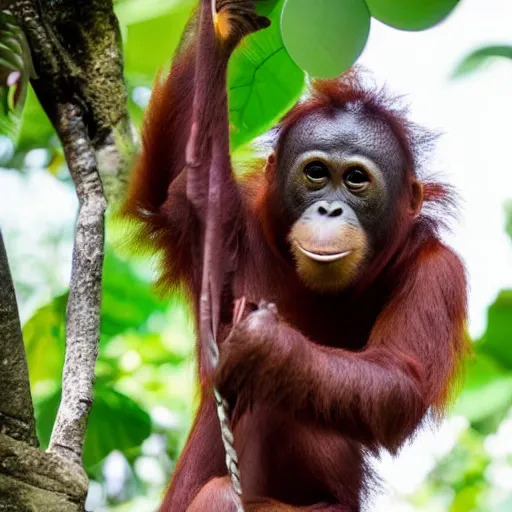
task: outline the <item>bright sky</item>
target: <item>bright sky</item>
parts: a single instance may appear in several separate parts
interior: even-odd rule
[[[438,158],[432,167],[459,189],[463,207],[460,223],[455,224],[453,244],[461,253],[468,267],[471,288],[470,305],[472,334],[478,334],[485,326],[485,310],[500,288],[512,285],[512,246],[504,231],[504,201],[512,198],[511,124],[512,114],[512,62],[504,59],[493,64],[488,70],[454,81],[449,78],[456,64],[471,50],[486,44],[512,43],[512,2],[508,0],[462,0],[455,12],[442,24],[426,32],[410,33],[393,30],[377,22],[373,22],[369,42],[359,62],[374,73],[378,83],[387,83],[391,90],[408,95],[413,120],[444,133],[438,145]]]
[[[463,0],[455,13],[443,24],[429,31],[418,33],[398,32],[373,21],[369,43],[360,62],[374,73],[378,83],[386,82],[393,91],[406,94],[410,102],[413,120],[445,133],[438,145],[438,153],[432,169],[440,172],[442,177],[456,186],[462,199],[462,213],[449,240],[461,254],[467,265],[471,290],[470,297],[470,323],[472,335],[478,335],[485,327],[485,311],[500,289],[512,286],[512,245],[504,231],[504,201],[512,197],[512,61],[496,62],[487,70],[456,81],[450,81],[449,76],[457,62],[471,50],[485,44],[512,43],[512,1],[505,0]],[[76,200],[68,189],[44,172],[33,171],[28,178],[21,178],[17,173],[0,171],[0,224],[4,231],[16,273],[37,277],[38,269],[32,256],[37,254],[42,233],[48,232],[48,226],[68,225],[75,216]],[[373,510],[403,512],[418,510],[401,504],[400,496],[412,492],[435,463],[435,459],[449,449],[465,422],[455,419],[437,433],[423,435],[394,462],[385,459],[383,469],[392,493],[375,504]],[[57,254],[51,255],[55,276],[50,284],[46,283],[42,293],[48,299],[63,286],[67,279],[71,252],[69,247],[62,247]],[[8,236],[15,228],[22,231],[24,239],[22,244]],[[433,504],[424,510],[443,511],[443,505]]]

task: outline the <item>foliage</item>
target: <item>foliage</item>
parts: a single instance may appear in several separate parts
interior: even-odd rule
[[[128,263],[124,262],[110,248],[105,256],[100,352],[95,390],[95,401],[90,415],[84,453],[84,461],[87,469],[102,461],[110,452],[116,449],[124,452],[140,445],[151,433],[151,421],[147,410],[143,409],[131,398],[116,390],[116,386],[122,389],[122,382],[125,372],[119,367],[120,359],[127,354],[136,355],[136,361],[154,366],[166,363],[178,366],[184,362],[184,355],[167,349],[150,327],[149,320],[168,309],[167,302],[155,296],[148,279],[141,278]],[[48,443],[60,397],[60,379],[64,359],[65,339],[64,327],[67,293],[54,299],[48,304],[38,309],[24,325],[24,333],[31,380],[36,402],[38,430],[43,447]],[[147,407],[148,403],[143,400],[143,393],[138,394]]]
[[[256,137],[275,124],[279,117],[295,103],[304,90],[304,73],[291,59],[283,45],[279,21],[284,0],[280,0],[268,16],[272,22],[271,28],[251,35],[235,52],[229,66],[228,76],[229,90],[230,120],[232,126],[231,141],[233,150]]]
[[[489,309],[487,329],[482,338],[475,343],[475,349],[476,355],[468,366],[465,388],[458,402],[455,412],[466,416],[477,429],[484,433],[488,433],[489,429],[494,430],[512,405],[512,360],[510,348],[512,340],[512,290],[503,290]]]
[[[286,48],[295,61],[304,69],[313,76],[320,78],[333,78],[344,72],[352,66],[363,51],[368,38],[370,27],[370,13],[364,0],[343,0],[340,5],[339,0],[318,0],[313,3],[308,0],[288,0],[283,11],[281,26]],[[308,37],[303,36],[308,33]]]
[[[16,136],[18,128],[17,117],[23,106],[26,94],[28,79],[32,71],[31,67],[30,54],[25,38],[22,32],[17,26],[11,15],[4,11],[0,13],[0,134],[7,134],[12,137]]]
[[[279,27],[279,19],[284,0],[280,0],[275,4],[270,4],[267,14],[274,23],[270,29],[251,35],[235,53],[230,63],[228,81],[230,109],[230,122],[232,130],[232,148],[236,148],[260,135],[274,124],[287,109],[293,105],[304,91],[305,75],[291,59],[284,49]],[[145,104],[140,93],[150,87],[158,70],[162,72],[169,65],[172,55],[177,50],[184,28],[193,11],[195,0],[183,0],[168,2],[157,0],[142,3],[137,0],[124,0],[117,4],[117,12],[124,37],[125,73],[130,93],[129,107],[131,118],[141,124]],[[54,131],[32,90],[30,88],[17,137],[12,137],[16,142],[16,153],[9,161],[0,163],[5,166],[21,167],[28,151],[38,148],[45,148],[49,150],[50,167],[56,172],[63,163],[62,157]],[[5,118],[0,111],[0,121]]]
[[[430,496],[443,493],[449,488],[455,493],[448,512],[460,512],[471,510],[482,512],[489,510],[484,504],[495,500],[497,504],[492,510],[499,512],[506,511],[512,502],[512,495],[493,499],[493,491],[490,479],[494,473],[507,470],[510,466],[512,451],[506,447],[506,441],[512,434],[512,361],[510,348],[512,344],[512,290],[503,290],[488,310],[488,319],[486,331],[481,338],[474,343],[475,353],[473,359],[468,363],[465,385],[454,409],[454,414],[465,416],[470,421],[470,429],[464,433],[453,450],[438,464],[432,473],[426,486]],[[512,215],[507,207],[509,222]]]
[[[422,30],[433,27],[449,15],[459,2],[459,0],[432,0],[428,1],[416,0],[365,0],[373,17],[384,23],[396,28],[404,30]]]
[[[127,454],[138,449],[144,440],[150,435],[152,427],[150,417],[148,413],[127,396],[111,388],[108,382],[100,381],[94,387],[94,403],[90,413],[84,448],[84,465],[89,470],[108,456],[112,451],[117,450]],[[36,410],[38,434],[42,447],[48,446],[52,429],[60,400],[60,389],[46,399],[38,401]]]
[[[505,58],[512,59],[512,45],[492,45],[490,46],[486,46],[475,50],[464,58],[456,67],[453,73],[453,77],[460,77],[474,72],[481,69],[492,61],[501,58]]]
[[[465,387],[455,409],[455,413],[461,414],[467,417],[476,428],[483,433],[488,433],[489,429],[494,430],[512,405],[512,352],[510,348],[512,344],[512,290],[503,290],[489,308],[488,313],[487,328],[481,339],[475,343],[475,356],[468,364]],[[512,212],[508,204],[505,209],[508,214],[507,228],[509,228],[512,218]]]
[[[512,201],[508,201],[506,205],[505,206],[507,216],[506,229],[507,232],[511,238],[512,240]]]
[[[438,464],[430,477],[430,482],[434,489],[450,488],[456,492],[450,508],[450,512],[462,512],[477,509],[479,495],[487,490],[488,486],[483,477],[490,462],[490,457],[485,451],[483,440],[481,436],[473,430],[467,430],[459,439],[457,444],[447,457]]]

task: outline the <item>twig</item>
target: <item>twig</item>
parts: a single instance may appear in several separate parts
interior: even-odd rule
[[[70,171],[75,184],[80,204],[74,244],[70,290],[67,311],[66,338],[66,355],[63,377],[62,398],[50,442],[49,451],[72,457],[77,462],[81,462],[88,413],[92,404],[95,364],[97,359],[100,321],[102,267],[104,252],[104,216],[106,205],[93,147],[87,135],[87,130],[78,106],[71,104],[64,104],[59,107],[58,121],[56,127],[61,139]]]

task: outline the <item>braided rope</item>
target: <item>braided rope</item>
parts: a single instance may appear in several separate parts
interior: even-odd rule
[[[226,401],[222,397],[216,388],[213,389],[217,414],[221,430],[221,437],[225,452],[225,459],[228,472],[232,485],[233,489],[235,493],[234,500],[237,512],[244,512],[242,501],[242,490],[240,480],[240,475],[238,463],[238,456],[234,444],[234,436],[231,427],[229,417],[229,407]],[[216,368],[219,358],[219,351],[218,346],[213,336],[211,336],[209,346],[210,356],[212,363],[212,367]]]
[[[217,408],[217,414],[220,422],[222,439],[226,454],[226,465],[232,482],[233,488],[238,497],[241,499],[242,493],[239,468],[238,463],[238,458],[236,450],[234,446],[234,439],[227,413],[228,408],[226,402],[218,392],[217,390],[214,390],[214,394]],[[242,505],[237,503],[238,509],[243,512]]]

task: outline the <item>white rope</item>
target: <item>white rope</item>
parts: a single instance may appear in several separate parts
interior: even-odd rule
[[[215,23],[216,15],[217,17],[216,2],[217,0],[211,0],[211,7],[212,15],[212,19]]]
[[[234,499],[237,512],[244,512],[242,501],[242,492],[238,462],[238,456],[234,444],[234,436],[231,427],[229,417],[229,407],[226,401],[222,397],[216,388],[213,389],[216,405],[216,409],[221,431],[221,437],[225,452],[225,457],[226,465],[235,495]],[[219,348],[212,334],[209,339],[210,356],[213,368],[217,367],[219,356]]]

